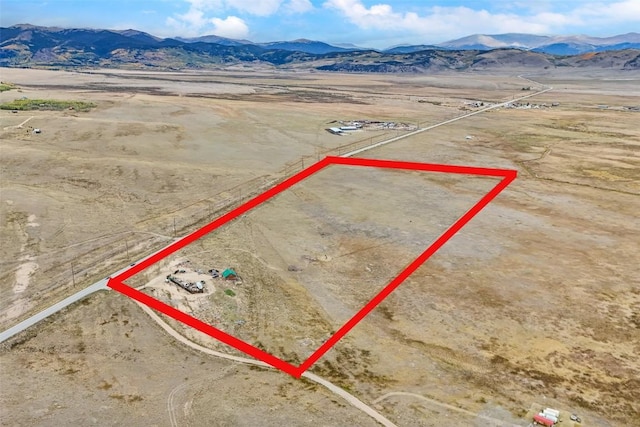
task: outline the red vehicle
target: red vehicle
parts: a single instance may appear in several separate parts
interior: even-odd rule
[[[539,414],[535,414],[533,418],[535,423],[540,424],[549,427],[553,427],[555,423],[551,420]]]

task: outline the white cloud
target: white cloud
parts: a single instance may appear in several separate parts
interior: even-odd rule
[[[245,20],[233,15],[223,19],[216,15],[233,10],[250,15],[261,16],[270,16],[281,10],[286,13],[304,13],[314,8],[309,0],[263,0],[185,0],[189,5],[188,11],[181,14],[176,14],[166,19],[166,25],[182,36],[192,37],[210,33],[229,38],[243,38],[249,36],[249,28]]]
[[[521,32],[544,33],[549,32],[554,26],[563,21],[562,15],[548,12],[538,15],[539,19],[532,20],[528,17],[523,17],[513,14],[492,14],[485,10],[476,10],[465,7],[441,7],[437,6],[430,9],[430,14],[421,16],[413,12],[396,12],[389,4],[377,4],[368,8],[359,0],[329,0],[323,5],[327,8],[336,10],[351,22],[364,29],[374,29],[393,30],[428,35],[459,33],[469,34],[475,32],[482,32],[489,28],[502,32]]]
[[[395,2],[388,0],[358,0],[323,0],[323,9],[334,12],[352,25],[353,30],[349,37],[363,40],[372,39],[384,44],[388,40],[411,40],[415,43],[423,42],[434,43],[475,33],[491,34],[512,32],[542,34],[609,33],[614,34],[621,25],[640,27],[640,0],[598,0],[574,1],[540,0],[532,3],[521,0],[503,0],[494,3],[495,8],[484,9],[474,6],[475,2],[468,2],[469,6],[450,7],[445,0],[425,2],[413,9],[408,8],[409,2]],[[236,34],[246,38],[250,32],[248,25],[252,17],[264,17],[281,15],[304,14],[314,10],[313,0],[181,0],[189,7],[185,13],[171,15],[166,21],[168,28],[183,36],[194,36],[206,34]],[[258,26],[260,19],[254,19]],[[300,20],[300,26],[306,21]]]
[[[309,12],[314,8],[310,0],[289,0],[289,2],[283,6],[286,12],[294,14],[299,13],[299,14]]]
[[[420,15],[414,12],[398,12],[390,4],[377,4],[366,8],[361,0],[327,0],[323,6],[327,9],[334,10],[361,29],[370,30],[382,30],[397,34],[410,34],[442,40],[474,33],[504,33],[511,32],[545,34],[565,32],[579,26],[584,27],[584,31],[588,32],[590,26],[612,24],[619,22],[640,22],[640,0],[626,0],[614,2],[584,3],[580,1],[574,9],[566,10],[566,4],[562,13],[553,11],[553,7],[532,9],[525,16],[511,12],[493,13],[486,10],[477,10],[466,7],[447,7],[435,6],[428,9],[428,13]]]
[[[242,38],[248,34],[249,30],[245,22],[239,18],[232,16],[223,19],[216,17],[207,17],[206,12],[213,10],[218,11],[222,4],[222,0],[188,0],[190,6],[187,12],[180,14],[176,14],[166,19],[167,26],[173,28],[175,32],[181,36],[188,37],[194,37],[213,33],[218,36],[233,38],[228,34],[242,34]]]
[[[627,0],[610,3],[587,3],[577,8],[574,12],[575,16],[578,17],[586,23],[614,23],[635,22],[640,23],[640,1],[636,0]]]
[[[270,16],[277,12],[284,0],[224,0],[225,6],[229,9],[234,9],[238,11],[247,13],[258,16]]]
[[[213,34],[223,37],[234,39],[241,39],[247,37],[249,33],[249,28],[243,20],[235,16],[228,16],[226,19],[212,18],[211,22],[214,26]]]
[[[278,12],[283,7],[289,10],[304,12],[308,11],[312,6],[309,0],[212,0],[183,0],[190,5],[190,9],[202,11],[219,11],[227,12],[233,10],[242,13],[258,16],[270,16]]]
[[[205,19],[203,13],[199,11],[194,12],[190,11],[185,14],[170,17],[166,19],[166,24],[174,30],[175,34],[169,34],[170,37],[176,34],[184,37],[195,37],[207,34],[213,34],[223,37],[236,39],[241,38],[246,38],[249,34],[249,28],[245,21],[238,17],[234,16],[229,16],[224,19],[216,17]]]
[[[178,35],[186,37],[196,37],[204,34],[203,32],[208,25],[208,20],[204,18],[204,13],[199,10],[191,8],[189,11],[183,14],[178,14],[173,17],[167,17],[166,22],[167,26],[173,28]]]
[[[181,14],[177,15],[178,20],[191,27],[200,28],[204,26],[208,22],[204,17],[204,12],[198,9],[190,8],[188,12]]]
[[[304,13],[314,9],[310,0],[184,0],[190,7],[190,9],[206,12],[210,11],[225,12],[233,10],[242,13],[258,16],[270,16],[275,14],[280,11],[284,10],[290,13]]]
[[[201,10],[206,10],[219,9],[224,6],[224,0],[184,0],[189,4],[191,8]]]

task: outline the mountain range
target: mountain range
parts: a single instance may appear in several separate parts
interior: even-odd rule
[[[512,33],[510,34],[488,35],[474,35],[443,43],[437,46],[449,49],[470,49],[487,50],[499,48],[515,48],[557,55],[573,55],[591,52],[597,52],[628,49],[640,49],[640,33],[630,33],[611,37],[601,38],[582,35],[576,36],[545,36],[526,34]]]
[[[193,69],[243,63],[259,64],[283,68],[301,68],[338,71],[369,72],[421,72],[437,70],[479,70],[503,67],[522,68],[592,67],[622,69],[640,69],[640,34],[632,33],[606,38],[583,36],[545,36],[525,34],[474,35],[436,45],[418,45],[396,46],[382,51],[349,45],[336,46],[321,42],[304,39],[263,43],[256,43],[246,40],[235,40],[212,35],[193,38],[160,38],[138,30],[70,29],[23,24],[0,29],[0,66],[11,67],[110,67],[178,69],[189,68]]]
[[[328,44],[323,42],[304,39],[299,39],[291,41],[279,41],[263,43],[256,43],[246,40],[238,40],[230,39],[213,35],[208,35],[195,38],[175,38],[186,43],[196,43],[198,42],[211,43],[229,46],[256,45],[268,49],[294,51],[316,54],[324,54],[334,52],[341,52],[359,50],[367,50],[355,47],[351,48],[347,48]]]
[[[394,46],[380,51],[386,53],[409,53],[424,50],[491,50],[499,48],[513,48],[557,55],[573,55],[591,52],[597,52],[628,49],[640,49],[640,33],[632,33],[602,38],[583,35],[571,36],[549,36],[515,33],[491,35],[475,34],[458,39],[431,45],[408,45]],[[245,44],[252,44],[271,49],[278,49],[319,54],[360,50],[377,50],[367,48],[357,47],[352,45],[348,48],[304,39],[264,43],[255,43],[245,40],[235,40],[209,35],[195,38],[176,38],[178,40],[190,43],[195,42],[203,42],[234,46]]]

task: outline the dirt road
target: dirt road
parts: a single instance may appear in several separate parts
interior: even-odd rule
[[[201,352],[218,357],[237,362],[271,369],[271,366],[261,361],[230,355],[206,348],[195,343],[187,339],[172,328],[165,322],[152,310],[144,304],[137,303],[160,327],[177,340],[186,345]],[[351,405],[359,409],[376,420],[379,423],[387,427],[395,427],[396,425],[369,406],[341,388],[322,378],[309,372],[305,372],[302,376],[323,386],[335,394],[340,396]],[[173,426],[176,418],[172,416],[171,421]]]
[[[394,396],[406,396],[422,400],[447,410],[454,411],[479,419],[486,421],[492,426],[502,426],[519,427],[519,425],[505,422],[501,420],[472,412],[461,408],[440,402],[415,393],[403,392],[391,392],[385,394],[371,403],[376,404],[384,400]]]

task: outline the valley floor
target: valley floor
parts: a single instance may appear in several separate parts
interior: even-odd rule
[[[531,405],[540,404],[580,415],[584,425],[630,425],[639,413],[640,287],[637,277],[640,198],[640,132],[635,124],[640,74],[581,76],[551,75],[529,77],[554,89],[529,100],[541,108],[498,108],[365,152],[362,157],[516,169],[519,178],[309,370],[343,387],[399,426],[525,424]],[[97,104],[91,111],[0,111],[1,178],[0,325],[4,329],[215,218],[223,201],[247,198],[252,190],[349,143],[370,143],[403,134],[389,128],[337,136],[324,130],[342,121],[375,120],[428,126],[475,110],[477,102],[488,105],[514,99],[533,83],[513,75],[452,74],[411,76],[265,72],[160,73],[101,70],[81,73],[3,69],[3,79],[18,87],[0,94],[0,103],[19,98],[77,100]],[[131,279],[148,292],[291,362],[298,364],[497,182],[483,178],[331,167],[184,249],[166,262]],[[0,423],[10,425],[92,424],[201,425],[328,425],[376,425],[373,420],[317,384],[268,369],[244,366],[203,354],[172,339],[131,300],[114,292],[96,294],[4,344],[0,354]],[[199,298],[165,288],[162,278],[183,258],[202,268],[235,268],[242,277],[242,285],[210,280],[211,292]],[[235,351],[170,320],[170,326],[200,345],[231,353]]]

